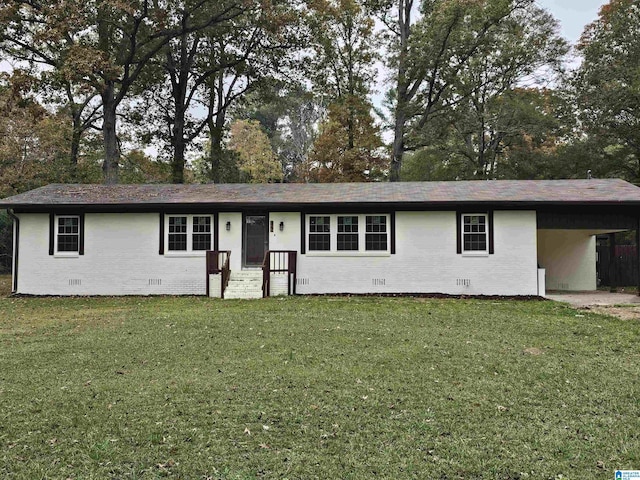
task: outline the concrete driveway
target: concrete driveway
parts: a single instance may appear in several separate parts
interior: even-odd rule
[[[626,293],[622,292],[616,293],[605,291],[569,292],[549,291],[544,297],[556,301],[568,303],[575,307],[581,308],[593,306],[604,306],[623,305],[640,304],[640,296],[634,293]]]

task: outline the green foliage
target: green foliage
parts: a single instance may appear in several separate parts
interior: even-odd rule
[[[199,478],[232,479],[283,478],[383,478],[548,479],[571,478],[577,472],[584,479],[612,478],[615,468],[635,468],[640,462],[640,440],[637,435],[639,366],[635,361],[640,324],[572,309],[553,302],[542,302],[366,298],[275,298],[263,301],[223,301],[199,297],[122,298],[0,298],[0,409],[2,421],[0,476],[7,478]]]
[[[305,181],[322,182],[351,182],[374,181],[383,179],[387,163],[379,130],[371,115],[371,104],[356,97],[344,97],[340,103],[335,103],[329,106],[327,118],[320,127],[320,132],[314,144],[307,163],[300,165],[303,169],[298,176]]]
[[[238,158],[238,168],[241,173],[241,179],[248,183],[265,183],[282,181],[283,175],[281,165],[273,151],[267,136],[261,128],[260,123],[254,120],[237,120],[231,126],[230,130],[229,149],[235,152]]]
[[[586,28],[578,46],[579,50],[583,56],[583,61],[574,79],[576,98],[580,112],[580,118],[586,128],[588,134],[594,140],[610,147],[609,153],[615,152],[617,166],[616,170],[631,181],[640,181],[640,5],[635,0],[612,0],[607,5],[603,6],[598,19]]]

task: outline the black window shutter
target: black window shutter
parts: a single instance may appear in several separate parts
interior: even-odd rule
[[[164,255],[164,240],[165,236],[164,232],[165,228],[165,217],[164,213],[160,212],[159,215],[159,253],[160,255]]]
[[[456,211],[456,237],[457,253],[460,254],[462,253],[462,240],[461,221],[462,215],[460,211]]]
[[[85,231],[85,215],[86,214],[82,213],[79,216],[79,255],[84,255]]]
[[[301,238],[300,253],[305,255],[306,251],[306,220],[305,216],[306,216],[304,212],[300,212],[301,220]]]
[[[49,255],[54,255],[55,237],[55,215],[54,213],[50,213],[49,218]]]
[[[214,237],[213,246],[213,250],[218,251],[219,247],[219,214],[215,212],[213,223],[214,221],[213,230]]]
[[[395,254],[396,252],[396,243],[395,222],[395,212],[391,212],[390,215],[390,233],[391,237],[390,242],[391,254]]]
[[[489,210],[488,213],[488,232],[489,250],[489,254],[494,254],[494,219],[493,210]]]

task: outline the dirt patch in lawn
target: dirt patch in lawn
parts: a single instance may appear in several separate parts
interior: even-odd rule
[[[640,321],[640,306],[591,306],[584,309],[597,313],[616,317],[625,320],[631,320]]]

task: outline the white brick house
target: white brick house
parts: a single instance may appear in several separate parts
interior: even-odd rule
[[[14,219],[14,249],[13,292],[21,294],[48,295],[127,295],[180,294],[242,296],[250,289],[252,271],[261,294],[307,294],[343,293],[366,294],[440,293],[458,295],[543,295],[545,287],[556,290],[595,290],[595,234],[638,229],[640,189],[622,180],[587,180],[434,182],[349,184],[185,185],[50,185],[0,201]],[[235,286],[225,287],[228,274]]]

